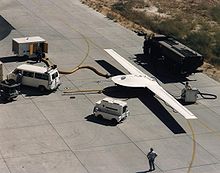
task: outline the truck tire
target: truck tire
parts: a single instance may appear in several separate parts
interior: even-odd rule
[[[37,88],[39,88],[40,92],[45,92],[46,90],[47,89],[43,86],[41,85]]]
[[[15,84],[17,82],[13,79],[9,79],[8,82],[10,84]]]
[[[118,123],[116,119],[114,118],[110,121],[112,121],[113,125],[117,125]]]
[[[24,60],[25,59],[29,59],[29,56],[27,55],[23,55]]]
[[[100,113],[97,117],[99,119],[103,119],[103,117]]]

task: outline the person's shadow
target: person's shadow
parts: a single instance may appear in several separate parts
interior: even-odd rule
[[[151,170],[147,170],[145,171],[140,171],[135,173],[141,173],[152,172]]]

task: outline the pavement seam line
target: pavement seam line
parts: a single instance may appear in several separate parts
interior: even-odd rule
[[[87,172],[89,173],[89,171],[86,167],[81,161],[76,154],[67,143],[64,139],[58,132],[57,130],[53,125],[47,118],[37,105],[36,105],[34,101],[32,101],[32,102],[41,113],[48,122],[49,124],[54,130],[60,138],[69,149],[74,155],[76,158]]]
[[[186,120],[189,127],[192,133],[193,146],[192,147],[192,155],[190,163],[188,168],[187,173],[190,173],[193,163],[195,159],[195,156],[196,152],[195,154],[196,149],[196,145],[195,136],[194,129],[193,129],[191,124],[190,121],[191,120],[186,119],[188,120]]]
[[[3,155],[1,150],[0,149],[0,154],[4,163],[5,163],[5,165],[10,173],[12,173],[6,161],[6,159]]]

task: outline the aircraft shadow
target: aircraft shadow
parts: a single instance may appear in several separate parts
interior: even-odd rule
[[[103,94],[105,94],[107,96],[115,98],[122,98],[126,99],[133,98],[137,98],[147,107],[153,112],[155,116],[156,116],[175,134],[187,133],[185,131],[179,124],[157,99],[154,97],[154,93],[151,92],[151,91],[144,88],[132,88],[117,86],[112,86],[104,89]]]
[[[153,112],[168,128],[175,134],[187,133],[185,131],[179,124],[171,115],[164,107],[155,97],[151,96],[148,96],[150,95],[146,93],[142,93],[142,94],[139,98],[141,102]]]
[[[111,86],[104,89],[103,92],[106,96],[117,98],[122,98],[126,99],[133,98],[139,98],[141,102],[153,112],[169,129],[175,134],[187,133],[185,131],[178,123],[163,106],[154,96],[154,93],[153,93],[149,90],[142,88],[132,88],[120,86],[115,85],[117,86]],[[119,70],[107,62],[103,60],[96,62],[98,63],[107,71],[113,76],[117,75],[121,75],[125,73],[123,73]]]
[[[125,74],[119,70],[104,60],[95,60],[98,64],[104,68],[111,76],[121,75]]]
[[[115,85],[115,86],[106,87],[103,91],[103,95],[104,94],[107,96],[117,98],[122,98],[127,99],[132,98],[136,98],[144,92],[146,92],[146,89],[142,88],[132,88],[120,86]]]
[[[2,40],[6,38],[11,32],[12,30],[16,30],[15,29],[11,24],[6,21],[8,20],[5,20],[0,14],[0,40]]]

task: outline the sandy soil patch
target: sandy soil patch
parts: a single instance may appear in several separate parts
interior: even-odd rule
[[[109,18],[114,20],[114,21],[119,23],[123,26],[131,30],[136,31],[141,31],[150,34],[153,32],[147,29],[142,26],[138,25],[133,22],[128,20],[119,14],[112,11],[110,6],[114,4],[119,1],[122,2],[127,0],[81,0],[82,3],[105,15]],[[141,10],[146,12],[146,14],[153,15],[157,15],[164,18],[168,18],[171,16],[168,14],[157,11],[160,10],[156,6],[161,6],[165,3],[164,7],[167,7],[168,3],[163,0],[158,0],[155,6],[153,3],[153,1],[149,1],[145,0],[147,5],[142,8],[140,7],[135,7],[136,10]],[[220,81],[220,70],[216,68],[212,65],[208,63],[205,62],[201,67],[201,68],[205,74],[218,81]],[[171,2],[176,4],[178,4],[174,6],[178,6],[184,9],[185,9],[184,5],[186,4],[183,0],[176,0]],[[192,4],[190,2],[187,4],[195,5],[196,5],[202,2],[202,0],[197,0],[192,2],[194,3]],[[209,0],[205,2],[212,4],[218,2],[215,0]],[[187,0],[190,1],[192,0]]]

